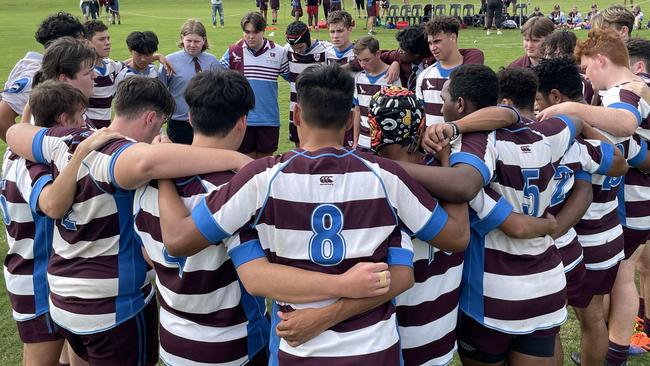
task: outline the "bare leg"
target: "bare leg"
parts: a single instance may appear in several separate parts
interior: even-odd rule
[[[23,347],[23,366],[58,366],[60,356],[64,341],[63,339],[54,341],[34,343],[25,343]]]
[[[606,356],[608,343],[608,337],[603,310],[603,295],[595,295],[587,307],[583,309],[579,308],[574,308],[577,317],[580,323],[581,331],[581,364],[587,366],[599,366],[603,365]]]

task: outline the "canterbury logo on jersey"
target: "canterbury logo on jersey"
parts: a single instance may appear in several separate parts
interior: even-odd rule
[[[320,179],[320,184],[323,185],[333,185],[334,183],[333,177],[331,176],[321,176]]]
[[[523,153],[530,153],[532,151],[530,146],[528,145],[522,145],[524,146],[520,146],[520,148]]]

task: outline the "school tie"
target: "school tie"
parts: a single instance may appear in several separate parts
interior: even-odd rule
[[[196,74],[202,71],[201,65],[200,65],[198,57],[193,57],[193,61]]]
[[[416,85],[417,76],[417,72],[419,69],[419,65],[413,65],[412,67],[412,71],[408,79],[407,84],[408,89],[412,91],[415,91]]]

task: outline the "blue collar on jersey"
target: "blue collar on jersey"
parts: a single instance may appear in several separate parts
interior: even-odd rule
[[[388,71],[388,69],[387,69],[382,72],[376,75],[371,75],[366,72],[366,75],[371,84],[376,84],[377,80],[378,80],[385,75]]]
[[[450,75],[452,71],[453,71],[459,67],[463,65],[462,64],[448,69],[446,69],[442,67],[440,62],[436,62],[435,66],[438,70],[440,74],[443,78],[449,78]]]
[[[338,59],[341,59],[344,55],[346,53],[354,47],[354,43],[353,42],[350,46],[345,49],[341,51],[339,51],[335,46],[334,48],[335,54]]]

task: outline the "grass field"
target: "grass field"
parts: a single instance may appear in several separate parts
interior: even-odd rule
[[[129,32],[136,30],[151,30],[156,32],[160,41],[159,52],[167,54],[177,50],[176,44],[181,23],[188,18],[198,18],[209,26],[211,21],[209,0],[121,0],[122,24],[109,27],[113,43],[112,59],[124,59],[128,57],[125,40]],[[77,0],[0,0],[0,80],[3,84],[13,65],[29,50],[42,51],[42,46],[34,41],[33,34],[40,21],[49,14],[61,10],[80,15]],[[506,30],[502,36],[486,36],[480,27],[460,31],[460,47],[479,47],[484,51],[486,63],[495,70],[522,55],[521,38],[518,30]],[[228,45],[240,38],[239,18],[247,11],[255,9],[255,0],[224,0],[226,28],[208,29],[208,35],[212,53],[220,57]],[[18,338],[7,296],[3,294],[0,298],[0,365],[19,365],[21,361],[21,345]],[[579,326],[572,315],[561,331],[566,356],[579,349]],[[284,27],[291,21],[289,0],[281,0],[280,23],[277,30],[267,30],[267,36],[284,45]],[[379,28],[377,36],[383,49],[393,49],[397,47],[394,37],[396,31]],[[280,81],[280,106],[284,122],[288,117],[289,92],[287,83]],[[584,16],[593,0],[579,0],[571,2],[561,2],[564,11],[568,13],[570,7],[576,4]],[[545,14],[549,14],[555,0],[529,2],[529,11],[538,4]],[[630,358],[632,366],[650,365],[650,355]],[[279,150],[285,151],[291,148],[284,124]],[[4,260],[7,249],[4,235],[0,235],[0,259]],[[354,39],[366,34],[361,30],[363,19],[357,19],[358,26],[354,33]],[[324,30],[313,32],[312,38],[328,39],[328,33]],[[352,13],[354,0],[344,0],[344,6]],[[649,31],[640,31],[634,35],[646,38],[650,35]],[[474,3],[477,9],[481,3],[477,0],[463,3]],[[585,31],[578,31],[578,37],[585,37]],[[599,7],[604,8],[611,3],[599,3]],[[643,8],[650,0],[639,2]],[[0,141],[0,151],[4,151],[4,144]],[[428,3],[425,1],[411,1],[411,3]],[[567,356],[564,364],[571,364]],[[402,1],[393,0],[396,4]]]

